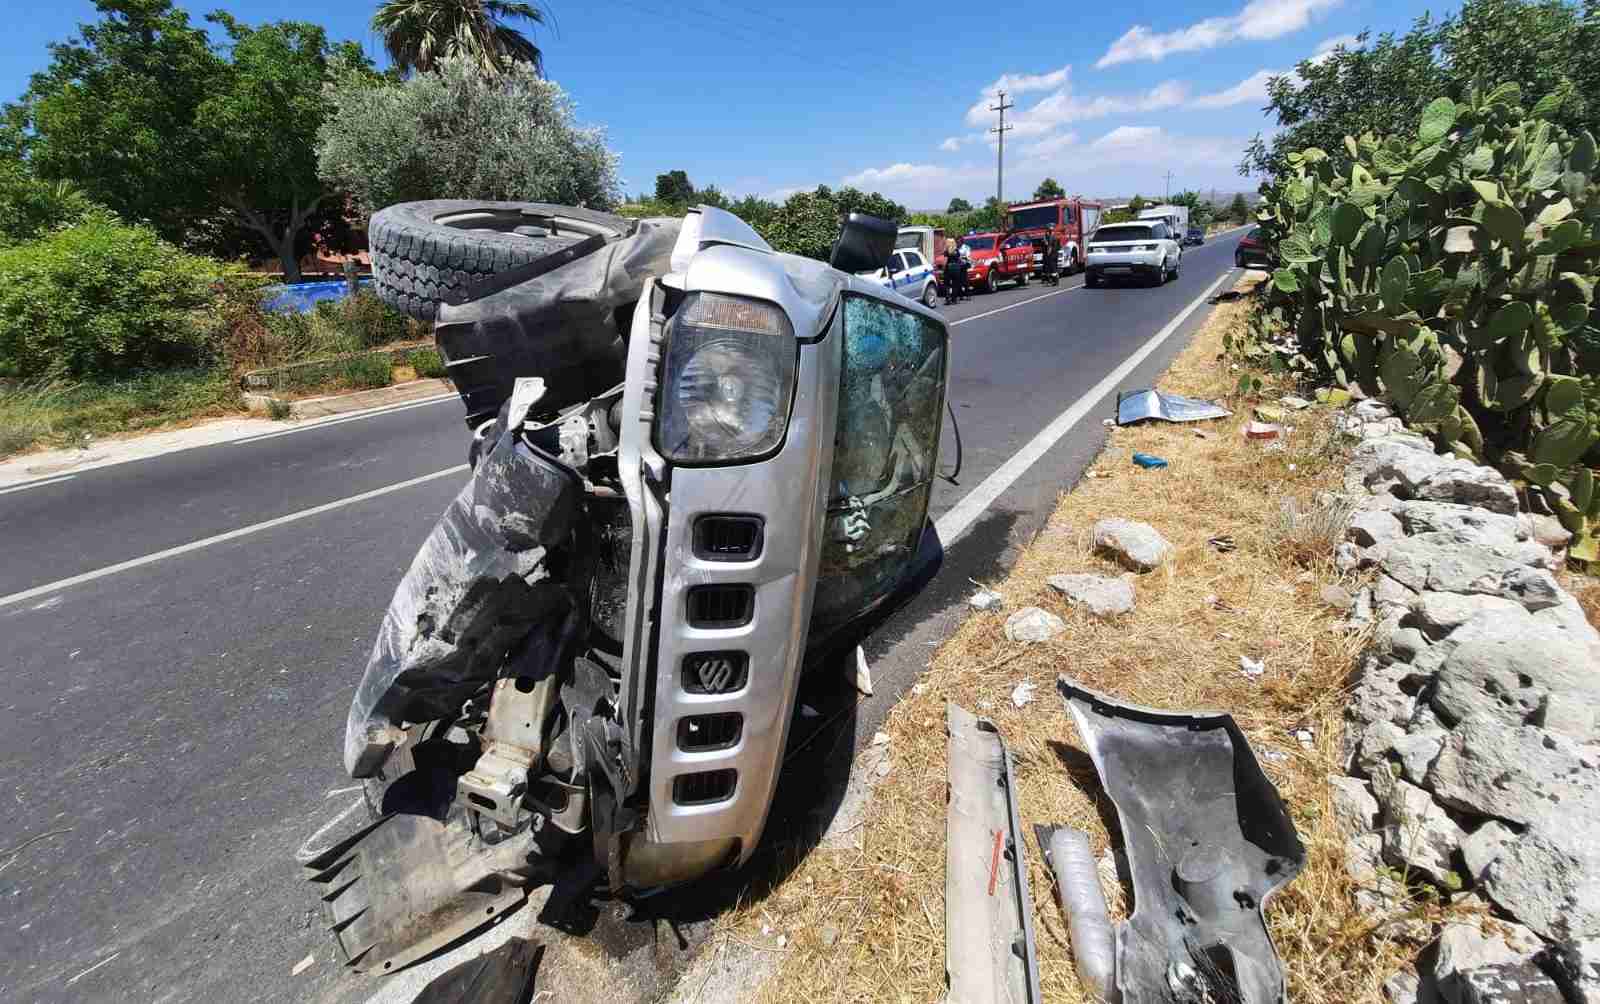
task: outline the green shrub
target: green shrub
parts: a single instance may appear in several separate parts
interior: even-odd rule
[[[343,377],[350,386],[361,389],[384,387],[388,386],[393,382],[392,363],[389,355],[385,353],[373,353],[352,358],[343,362]]]
[[[93,213],[79,223],[27,243],[0,250],[0,364],[22,376],[100,377],[139,368],[197,363],[207,355],[207,328],[203,311],[213,300],[212,284],[227,271],[217,262],[188,254],[160,240],[151,229],[122,223],[106,213]]]
[[[0,160],[0,246],[36,238],[62,225],[79,221],[94,208],[94,204],[79,190],[66,182],[48,182],[38,178],[22,163]]]
[[[343,328],[364,348],[375,347],[417,336],[407,316],[382,301],[372,292],[362,290],[338,303]]]
[[[1591,302],[1600,274],[1600,210],[1596,142],[1588,132],[1573,136],[1547,120],[1563,101],[1551,94],[1526,112],[1516,85],[1502,85],[1458,105],[1443,97],[1426,106],[1415,136],[1345,138],[1348,173],[1336,171],[1326,151],[1310,148],[1288,155],[1289,170],[1263,189],[1262,228],[1279,261],[1261,318],[1265,325],[1294,333],[1305,366],[1394,403],[1410,422],[1433,430],[1439,443],[1464,457],[1493,466],[1537,492],[1578,537],[1572,555],[1596,561],[1600,500],[1591,468],[1600,462],[1600,386],[1592,365],[1600,324]]]
[[[415,371],[419,377],[432,378],[441,378],[446,376],[447,372],[443,359],[436,349],[427,348],[414,350],[407,356],[407,361]]]

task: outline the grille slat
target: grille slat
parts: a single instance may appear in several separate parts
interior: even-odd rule
[[[687,595],[688,619],[691,627],[706,629],[721,629],[739,627],[747,624],[752,620],[754,603],[754,590],[752,586],[741,584],[718,584],[691,587]]]
[[[728,800],[732,795],[736,784],[737,772],[732,769],[718,770],[685,774],[674,777],[673,796],[674,803],[683,806],[704,805]]]
[[[688,752],[701,752],[728,749],[737,744],[742,734],[742,715],[735,712],[693,716],[680,720],[678,730],[678,744],[681,751]]]
[[[761,555],[763,537],[763,521],[755,516],[716,515],[699,517],[694,524],[693,547],[695,555],[702,560],[719,561],[753,561]]]

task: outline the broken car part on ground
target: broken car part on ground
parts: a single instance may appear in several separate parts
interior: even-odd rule
[[[467,408],[474,471],[399,583],[348,713],[344,766],[364,784],[373,824],[305,858],[348,962],[362,969],[394,970],[501,914],[542,881],[605,882],[614,894],[685,882],[748,860],[764,828],[805,661],[922,582],[941,554],[927,514],[947,391],[947,327],[938,315],[852,273],[880,265],[893,248],[893,226],[852,215],[828,264],[774,252],[753,229],[725,211],[704,207],[681,218],[631,221],[565,206],[431,201],[389,208],[371,220],[379,293],[414,316],[434,321],[439,348]]]

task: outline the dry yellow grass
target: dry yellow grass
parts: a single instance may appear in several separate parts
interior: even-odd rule
[[[1118,430],[1086,479],[1063,498],[1051,519],[1005,580],[990,584],[1006,598],[1005,612],[972,614],[937,652],[920,686],[894,709],[887,724],[893,768],[873,792],[860,850],[813,850],[780,886],[723,920],[720,937],[782,955],[777,973],[761,990],[760,1001],[934,1001],[944,990],[945,701],[994,718],[1016,757],[1044,998],[1067,1003],[1085,999],[1073,969],[1066,927],[1031,835],[1034,822],[1064,822],[1088,831],[1100,852],[1110,840],[1104,820],[1115,818],[1053,686],[1057,673],[1138,703],[1177,709],[1218,708],[1234,714],[1287,802],[1310,856],[1305,871],[1269,904],[1268,918],[1297,1002],[1381,1000],[1380,983],[1417,948],[1373,931],[1381,919],[1355,910],[1327,802],[1326,774],[1336,771],[1347,675],[1362,641],[1341,631],[1340,615],[1319,600],[1319,587],[1339,580],[1331,562],[1288,550],[1266,530],[1285,498],[1306,504],[1339,479],[1317,409],[1292,415],[1297,431],[1279,452],[1241,438],[1251,403],[1233,399],[1234,418],[1197,427],[1154,424]],[[1170,566],[1136,579],[1137,610],[1110,624],[1071,610],[1044,582],[1053,572],[1117,572],[1089,551],[1088,529],[1096,518],[1118,516],[1151,522],[1177,546]],[[1219,359],[1224,330],[1243,321],[1244,302],[1222,303],[1161,383],[1163,389],[1204,397],[1227,397],[1237,379]],[[1007,643],[1001,628],[1007,613],[1032,603],[1064,616],[1070,629],[1051,643],[1030,646]],[[1136,449],[1170,459],[1169,470],[1145,471],[1130,463]],[[1265,661],[1267,673],[1253,682],[1238,672],[1241,654]],[[1024,680],[1036,684],[1036,700],[1017,710],[1009,695]],[[1216,535],[1232,535],[1238,549],[1221,554],[1207,542]],[[1310,729],[1309,747],[1292,733]],[[1419,903],[1411,913],[1437,912]]]

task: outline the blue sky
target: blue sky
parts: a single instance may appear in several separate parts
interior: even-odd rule
[[[716,184],[728,193],[776,196],[821,183],[876,189],[915,208],[941,208],[955,195],[977,202],[996,190],[990,94],[1003,84],[1015,102],[1006,152],[1006,197],[1026,196],[1046,174],[1087,195],[1160,194],[1171,170],[1173,189],[1253,189],[1234,170],[1245,142],[1272,125],[1260,112],[1265,78],[1363,29],[1403,31],[1422,12],[1445,13],[1456,5],[1410,0],[1210,0],[1206,2],[1090,4],[1012,0],[1007,3],[764,4],[758,0],[616,0],[599,4],[551,0],[555,27],[535,30],[550,76],[572,93],[583,122],[605,126],[629,192],[653,189],[655,174],[682,167],[697,185]],[[47,59],[46,43],[72,35],[95,11],[86,0],[0,0],[11,26],[0,50],[0,100],[12,100]],[[319,21],[335,36],[377,46],[366,25],[374,4],[302,0],[233,0],[180,4],[196,16],[221,6],[248,23],[285,18]]]

